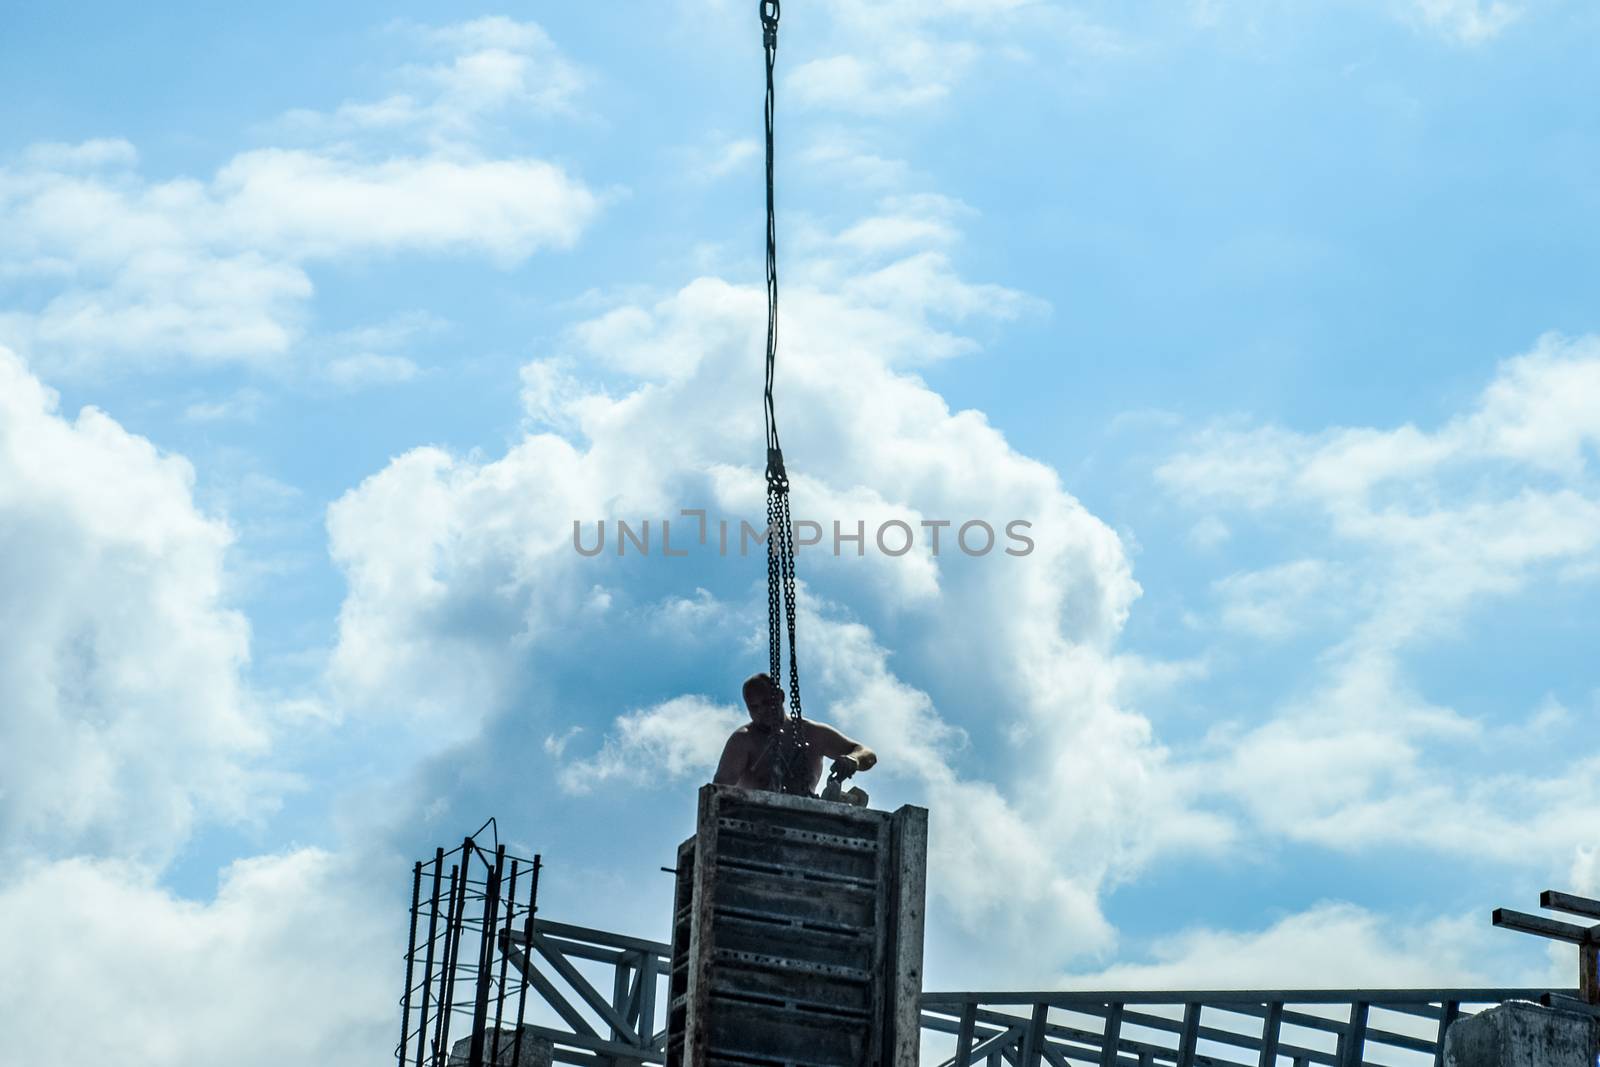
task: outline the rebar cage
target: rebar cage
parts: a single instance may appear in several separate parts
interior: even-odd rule
[[[488,852],[469,835],[454,850],[437,849],[432,860],[414,863],[405,989],[401,1001],[402,1030],[395,1052],[398,1067],[499,1067],[524,1063],[524,1021],[530,984],[521,967],[511,968],[512,940],[528,941],[533,936],[541,859],[510,856],[498,842]]]

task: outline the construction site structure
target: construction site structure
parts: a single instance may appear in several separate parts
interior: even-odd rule
[[[919,1042],[928,811],[907,805],[891,813],[793,795],[707,784],[700,792],[696,835],[678,848],[665,1054],[668,1067],[787,1064],[916,1067]]]
[[[941,1067],[1540,1067],[1592,1067],[1600,1053],[1600,900],[1547,890],[1541,906],[1591,920],[1586,925],[1497,908],[1493,923],[1576,946],[1579,984],[1565,988],[1078,990],[920,992],[925,813],[911,807],[891,815],[800,798],[719,788],[701,797],[701,831],[680,852],[678,917],[673,944],[536,918],[539,857],[519,858],[470,838],[414,866],[397,1067],[634,1067],[726,1063],[842,1067],[915,1064],[919,1029],[923,1060]],[[819,935],[867,931],[868,902],[875,923],[857,956],[822,956],[846,941]],[[779,1050],[758,1042],[778,1032],[816,1039]],[[856,869],[828,866],[822,837]],[[694,862],[708,823],[715,825],[705,854],[717,863]],[[758,1035],[754,1047],[731,1047],[747,1025]],[[707,1027],[701,1046],[688,1044],[695,1026]],[[860,857],[888,854],[887,866]]]

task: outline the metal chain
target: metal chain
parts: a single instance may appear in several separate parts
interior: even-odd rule
[[[798,721],[803,717],[798,666],[796,635],[796,610],[797,606],[795,558],[793,543],[793,525],[791,520],[788,495],[784,494],[780,499],[780,519],[784,548],[782,559],[783,598],[788,638],[790,678],[789,703],[792,718]]]
[[[767,548],[768,570],[767,580],[769,627],[769,675],[777,685],[781,676],[781,660],[782,638],[780,631],[780,599],[782,570],[776,542],[777,536],[775,532],[778,527],[778,503],[780,496],[773,490],[769,472],[769,481],[767,499]]]
[[[780,727],[772,744],[771,786],[783,792],[811,793],[804,756],[803,719],[797,657],[796,626],[797,605],[793,527],[789,498],[789,484],[776,424],[773,390],[778,331],[778,289],[774,168],[775,66],[780,0],[761,0],[759,7],[765,57],[766,91],[764,110],[766,161],[766,270],[768,317],[764,403],[767,452],[767,518],[769,641],[769,667],[774,686],[782,683],[782,642],[786,635],[789,655],[789,720]]]

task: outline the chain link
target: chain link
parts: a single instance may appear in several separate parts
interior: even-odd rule
[[[789,703],[791,716],[799,721],[803,716],[798,665],[796,635],[796,615],[797,603],[795,558],[793,542],[793,524],[790,516],[789,499],[786,493],[780,499],[781,522],[784,544],[782,562],[783,602],[788,639],[790,678]]]
[[[780,633],[779,610],[782,572],[775,532],[778,526],[778,505],[779,495],[773,491],[769,480],[767,500],[767,545],[768,573],[767,578],[769,629],[769,675],[777,685],[781,676],[781,660],[782,638]]]

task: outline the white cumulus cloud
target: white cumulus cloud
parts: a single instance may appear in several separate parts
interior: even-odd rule
[[[874,525],[892,516],[908,523],[1030,520],[1037,548],[1025,557],[963,555],[949,526],[937,559],[924,549],[896,560],[876,551],[803,550],[806,708],[885,754],[869,791],[935,805],[941,914],[1058,958],[1108,946],[1111,933],[1097,906],[1099,888],[1163,848],[1202,848],[1227,837],[1222,821],[1188,812],[1145,720],[1121,703],[1126,671],[1113,648],[1137,590],[1120,539],[1070,495],[1050,468],[1016,452],[978,411],[955,411],[902,366],[969,347],[953,324],[1013,314],[1016,301],[960,297],[983,292],[925,246],[947,236],[934,224],[907,225],[851,274],[860,252],[841,242],[817,249],[842,276],[786,287],[778,413],[794,468],[796,516]],[[705,506],[712,526],[704,552],[716,553],[716,520],[760,515],[759,359],[766,306],[759,288],[706,277],[647,304],[628,303],[575,326],[557,351],[523,371],[531,432],[499,458],[483,460],[421,448],[397,459],[330,509],[331,546],[349,581],[331,677],[351,706],[462,738],[499,714],[536,715],[521,695],[549,687],[540,677],[583,677],[616,656],[647,680],[680,663],[722,663],[730,693],[765,656],[753,646],[765,601],[751,591],[757,559],[671,572],[676,561],[618,559],[613,530],[601,555],[586,559],[573,549],[573,520],[581,520],[587,544],[598,520],[671,521],[675,546],[695,544],[696,523],[678,509]],[[640,784],[709,771],[736,716],[709,686],[613,706],[587,755],[559,711],[586,698],[563,687],[534,728],[569,760],[568,784]],[[722,612],[684,614],[688,576],[726,605]],[[949,204],[897,204],[897,218],[945,221]],[[998,778],[976,768],[988,760],[1013,768]],[[802,263],[790,276],[826,278]]]
[[[1150,962],[1124,962],[1098,971],[1068,975],[1062,984],[1079,989],[1138,989],[1433,988],[1565,984],[1550,973],[1530,969],[1510,950],[1515,948],[1479,914],[1430,918],[1421,922],[1398,919],[1346,903],[1325,902],[1285,916],[1260,929],[1230,930],[1195,926],[1161,940]]]
[[[193,499],[193,471],[182,457],[165,454],[93,407],[69,420],[59,412],[56,398],[10,351],[0,348],[0,589],[5,638],[0,653],[0,853],[78,851],[158,862],[171,855],[199,821],[248,818],[266,786],[248,768],[267,740],[260,711],[240,679],[248,658],[248,625],[223,597],[224,557],[232,535],[225,524],[200,512]]]
[[[682,696],[618,717],[601,749],[588,759],[578,760],[563,768],[560,775],[561,787],[580,794],[617,781],[636,783],[676,781],[692,775],[708,781],[728,736],[745,718],[744,714],[727,705],[719,705],[698,696]]]
[[[528,96],[553,108],[577,88],[566,66],[537,25],[489,19],[429,32],[427,40],[455,47],[454,61],[423,78],[428,93],[404,104],[349,105],[363,120],[352,125],[305,112],[287,126],[309,144],[241,151],[208,177],[145,178],[132,145],[117,140],[35,145],[0,173],[0,277],[29,281],[37,295],[0,315],[0,338],[58,374],[186,361],[206,363],[280,363],[302,336],[314,287],[306,268],[315,261],[400,253],[481,255],[506,268],[540,251],[570,249],[599,211],[602,199],[560,165],[527,156],[490,157],[482,148],[476,116]],[[374,107],[402,125],[451,130],[448,142],[430,136],[398,145],[372,116]]]
[[[1450,641],[1475,614],[1529,592],[1591,582],[1600,553],[1600,484],[1594,459],[1600,438],[1600,338],[1549,336],[1500,366],[1471,408],[1434,428],[1340,427],[1313,434],[1230,423],[1207,428],[1158,470],[1158,478],[1175,497],[1238,521],[1309,522],[1315,531],[1300,546],[1318,553],[1275,568],[1229,576],[1218,581],[1219,622],[1261,637],[1282,637],[1315,623],[1342,620],[1293,694],[1267,707],[1245,708],[1215,729],[1196,771],[1214,791],[1240,802],[1260,827],[1277,836],[1353,851],[1389,843],[1481,856],[1551,872],[1578,848],[1593,845],[1600,811],[1600,749],[1577,742],[1553,765],[1536,728],[1549,717],[1533,711],[1525,728],[1507,735],[1423,692],[1408,668],[1409,656]]]
[[[0,883],[0,938],[13,965],[0,974],[0,998],[6,1005],[11,1053],[22,1062],[53,1063],[71,1059],[102,1060],[137,1067],[213,1064],[220,1058],[249,1067],[290,1062],[365,1063],[386,1057],[398,1039],[396,967],[379,961],[398,960],[403,952],[403,911],[391,907],[398,895],[364,889],[355,863],[315,848],[236,861],[221,871],[216,899],[202,904],[173,896],[136,865],[83,858],[29,865]]]

